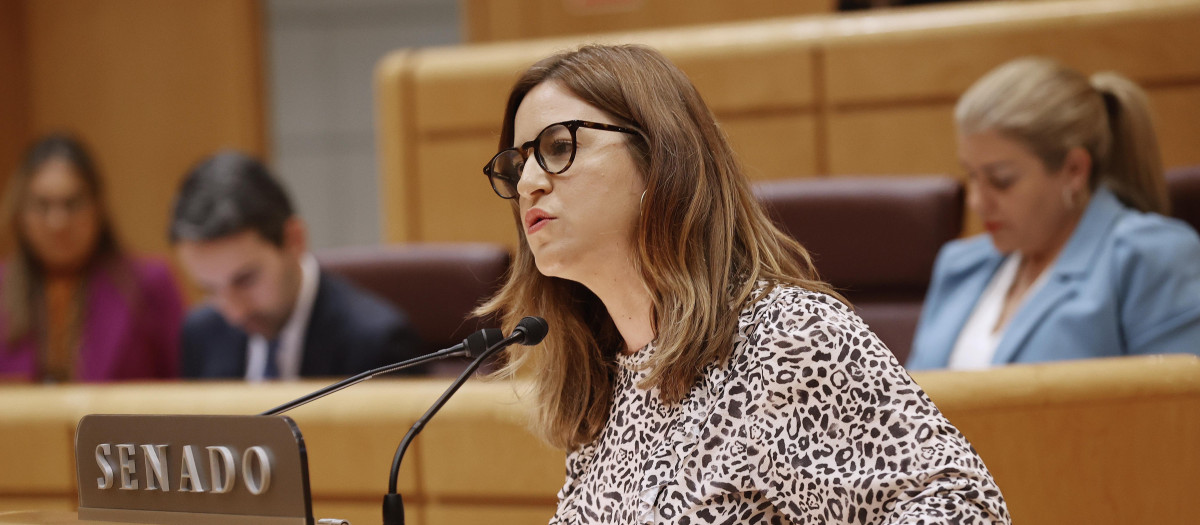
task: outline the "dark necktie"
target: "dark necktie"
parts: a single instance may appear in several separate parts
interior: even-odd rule
[[[277,360],[278,356],[279,340],[275,339],[267,342],[267,360],[264,372],[264,379],[276,379],[280,377],[280,374]]]

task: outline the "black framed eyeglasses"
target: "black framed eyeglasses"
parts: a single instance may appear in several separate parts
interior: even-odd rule
[[[544,128],[533,140],[526,142],[519,147],[510,148],[500,151],[484,166],[483,170],[496,194],[505,199],[513,199],[518,196],[517,185],[531,151],[539,166],[549,174],[561,174],[569,168],[574,160],[577,148],[576,135],[579,128],[585,128],[641,135],[640,131],[630,128],[615,125],[579,120],[571,120],[551,124]]]

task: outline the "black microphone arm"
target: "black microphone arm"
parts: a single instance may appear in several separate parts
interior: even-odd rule
[[[471,334],[461,343],[455,346],[389,365],[366,371],[259,414],[264,416],[277,415],[358,383],[379,375],[403,369],[448,357],[474,357],[482,355],[489,349],[503,340],[501,330],[493,328],[479,330]]]
[[[401,495],[397,493],[398,475],[403,456],[413,438],[423,429],[425,425],[444,405],[449,399],[466,381],[485,360],[506,347],[516,343],[529,346],[535,345],[541,342],[548,332],[548,326],[545,320],[539,317],[528,316],[523,318],[509,336],[491,345],[476,358],[451,384],[447,389],[434,403],[412,426],[399,445],[395,454],[389,478],[389,492],[384,496],[383,507],[383,525],[404,525],[404,513]]]

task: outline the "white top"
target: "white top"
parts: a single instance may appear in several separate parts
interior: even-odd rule
[[[901,523],[1002,525],[1010,523],[1003,499],[981,460],[902,368],[891,353],[852,311],[827,295],[783,285],[742,310],[728,361],[706,365],[681,403],[662,404],[655,389],[638,386],[650,372],[644,365],[656,349],[653,343],[632,355],[617,354],[613,376],[613,399],[606,425],[596,440],[571,452],[567,458],[567,475],[551,525],[770,523],[785,524]]]
[[[1005,333],[1010,317],[1003,326],[997,326],[1007,294],[1013,284],[1022,259],[1020,254],[1015,252],[1004,260],[981,295],[959,334],[949,359],[948,368],[962,370],[990,368],[997,348]],[[1048,265],[1025,293],[1014,310],[1014,315],[1045,283],[1052,265]]]
[[[293,380],[299,378],[303,351],[304,337],[317,292],[319,277],[319,267],[315,257],[306,253],[300,260],[301,276],[301,284],[296,304],[291,315],[280,332],[277,359],[280,380]],[[268,341],[262,335],[254,334],[248,339],[246,377],[247,381],[263,381],[268,357]]]

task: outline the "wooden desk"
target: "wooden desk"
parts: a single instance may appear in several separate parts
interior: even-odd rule
[[[1174,355],[1023,365],[973,372],[922,372],[913,377],[980,453],[1003,492],[1015,523],[1034,525],[1085,523],[1096,525],[1136,523],[1175,524],[1194,523],[1192,503],[1200,461],[1200,357]],[[527,405],[516,397],[512,382],[467,383],[411,445],[400,473],[408,524],[445,525],[465,523],[514,524],[545,523],[554,511],[556,493],[563,480],[564,454],[540,444],[524,427]],[[87,413],[247,414],[267,409],[327,384],[319,381],[277,384],[205,383],[0,387],[0,483],[0,509],[58,511],[47,520],[73,508],[76,502],[72,439],[76,421]],[[444,389],[449,380],[418,379],[370,381],[291,412],[306,440],[315,517],[348,519],[355,525],[378,523],[388,470],[395,447],[410,425]],[[0,524],[29,518],[0,514]],[[37,459],[53,460],[49,469]]]
[[[9,512],[0,512],[0,524],[9,525],[128,525],[111,522],[80,520],[75,512],[65,511],[11,511]]]

